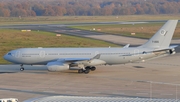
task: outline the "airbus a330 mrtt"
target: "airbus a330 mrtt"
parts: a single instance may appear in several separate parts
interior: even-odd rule
[[[20,64],[21,66],[20,70],[22,71],[24,70],[23,65],[46,65],[48,70],[51,71],[59,71],[77,68],[79,74],[80,73],[90,73],[88,72],[93,71],[97,68],[94,66],[103,65],[108,65],[123,64],[144,61],[148,59],[156,58],[164,56],[169,55],[175,54],[175,47],[178,47],[176,46],[170,46],[170,43],[177,24],[178,20],[169,20],[161,27],[159,31],[157,31],[155,35],[151,38],[144,44],[140,46],[136,47],[129,47],[129,44],[122,48],[69,48],[24,48],[13,50],[4,55],[4,59],[11,62],[16,64]]]

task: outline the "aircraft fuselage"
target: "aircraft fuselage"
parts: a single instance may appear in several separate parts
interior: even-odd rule
[[[107,65],[108,64],[110,65],[117,64],[121,64],[139,61],[151,58],[152,57],[156,56],[157,55],[152,52],[154,50],[143,48],[139,49],[136,47],[132,47],[130,48],[25,48],[14,50],[5,55],[5,58],[9,56],[14,56],[11,58],[11,62],[18,64],[27,64],[31,65],[36,64],[42,64],[46,65],[47,63],[51,61],[55,61],[61,58],[92,58],[98,54],[100,54],[101,55],[99,59],[105,61]]]

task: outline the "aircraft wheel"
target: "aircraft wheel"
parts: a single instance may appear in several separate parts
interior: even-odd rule
[[[88,66],[84,68],[86,69],[86,70],[91,68]]]
[[[79,73],[83,73],[83,69],[79,69],[78,72]]]
[[[24,71],[24,69],[23,64],[19,65],[21,66],[20,71]]]
[[[24,68],[20,68],[20,71],[24,71]]]
[[[94,66],[90,68],[92,70],[90,71],[95,71],[96,70],[96,66],[95,68]]]
[[[85,72],[83,73],[87,74],[91,71],[88,69],[87,69],[83,71]]]

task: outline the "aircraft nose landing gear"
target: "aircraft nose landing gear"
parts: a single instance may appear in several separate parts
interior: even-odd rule
[[[24,69],[23,64],[19,65],[21,66],[20,71],[24,71]]]

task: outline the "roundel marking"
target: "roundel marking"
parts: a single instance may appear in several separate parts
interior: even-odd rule
[[[166,30],[162,29],[161,28],[160,33],[161,35],[165,35],[166,34]]]

